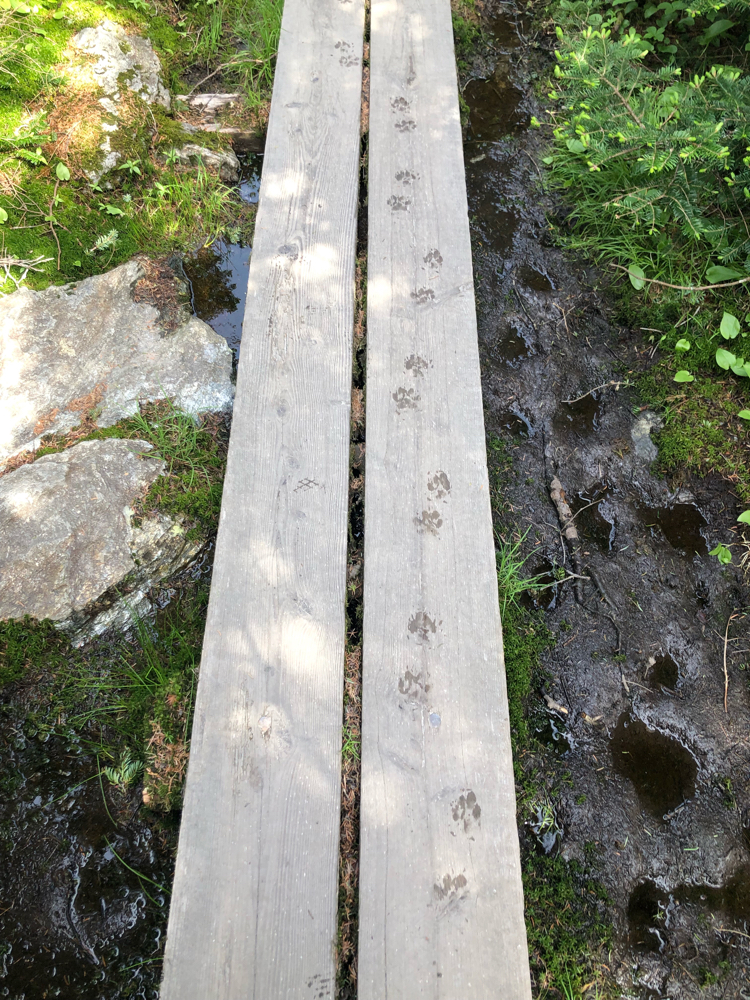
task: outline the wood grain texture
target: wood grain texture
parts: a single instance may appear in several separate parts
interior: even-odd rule
[[[486,457],[469,230],[449,0],[372,0],[369,194],[367,417],[359,972],[359,1000],[528,1000],[531,996],[515,809],[515,798]]]
[[[251,263],[236,399],[199,686],[166,950],[162,1000],[295,1000],[334,997],[342,709],[354,256],[358,188],[360,95],[364,14],[362,0],[286,0]]]

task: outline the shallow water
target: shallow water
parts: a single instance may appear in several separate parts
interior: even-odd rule
[[[233,243],[225,239],[221,239],[183,258],[183,266],[190,283],[191,301],[195,315],[210,325],[217,333],[225,338],[233,350],[236,361],[239,356],[246,296],[251,247],[240,243]],[[241,198],[249,204],[257,204],[259,196],[262,156],[255,155],[245,158],[239,190]]]

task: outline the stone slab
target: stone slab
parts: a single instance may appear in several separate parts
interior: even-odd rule
[[[148,518],[135,527],[131,508],[165,469],[165,462],[148,454],[152,449],[146,441],[110,439],[82,442],[65,451],[42,457],[0,478],[0,619],[31,617],[59,622],[80,633],[88,621],[88,634],[122,622],[129,595],[136,611],[141,611],[146,589],[191,561],[201,545],[186,539],[183,529],[164,514]],[[104,597],[100,608],[91,606]]]
[[[103,275],[37,292],[23,288],[0,300],[0,463],[21,451],[35,447],[43,435],[65,431],[79,424],[84,413],[98,407],[97,424],[103,428],[137,412],[141,403],[167,398],[192,415],[230,410],[233,402],[232,352],[226,341],[200,320],[190,315],[186,283],[168,268],[135,259]]]

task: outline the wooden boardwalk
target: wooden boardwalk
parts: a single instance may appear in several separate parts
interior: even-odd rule
[[[359,1000],[528,1000],[530,993],[513,776],[486,457],[466,191],[449,0],[371,0],[368,323],[359,976]]]
[[[364,11],[363,0],[286,0],[252,257],[234,417],[199,686],[165,960],[161,1000],[298,1000],[334,996],[340,782],[353,300]]]
[[[234,418],[200,679],[165,961],[162,1000],[310,1000],[334,997],[345,601],[353,298],[364,0],[286,0],[251,267]],[[369,189],[367,416],[359,974],[358,1000],[530,1000],[510,741],[486,460],[471,256],[449,0],[372,0]]]

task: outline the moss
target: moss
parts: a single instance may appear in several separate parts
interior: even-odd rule
[[[70,652],[68,640],[58,632],[51,621],[35,621],[27,616],[23,619],[0,622],[0,688],[22,678],[28,669],[49,674],[66,664]]]
[[[731,481],[735,492],[745,502],[750,501],[750,424],[736,415],[746,403],[737,390],[736,382],[730,378],[714,378],[690,384],[685,388],[674,383],[672,367],[661,363],[639,380],[639,390],[644,402],[663,410],[665,425],[656,436],[659,453],[656,467],[664,473],[679,475],[690,473],[701,475],[714,472]]]
[[[540,661],[541,654],[554,643],[554,636],[544,622],[542,613],[532,613],[510,602],[506,608],[503,620],[503,634],[506,677],[510,723],[516,755],[528,742],[528,728],[526,716],[526,706],[533,679],[541,670]]]
[[[596,962],[611,940],[611,922],[605,919],[603,907],[607,897],[602,888],[578,862],[538,854],[533,851],[526,851],[523,860],[523,878],[528,942],[531,965],[540,994],[553,986],[561,991],[568,986],[569,995],[577,995],[584,985],[598,978]]]

